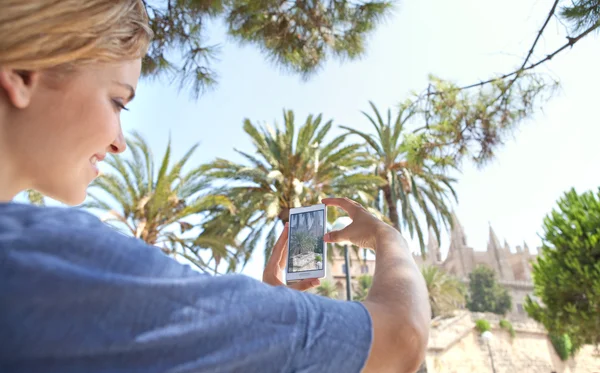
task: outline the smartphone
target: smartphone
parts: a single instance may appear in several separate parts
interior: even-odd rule
[[[327,246],[323,239],[326,232],[326,224],[327,220],[326,211],[326,206],[322,204],[311,206],[291,209],[289,217],[288,252],[288,259],[286,267],[286,280],[291,282],[311,278],[325,278],[326,272]]]

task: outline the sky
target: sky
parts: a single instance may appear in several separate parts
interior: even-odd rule
[[[309,114],[321,114],[337,123],[370,132],[370,125],[359,112],[368,109],[368,100],[372,101],[381,109],[394,108],[412,92],[426,89],[428,75],[433,74],[460,84],[468,84],[489,78],[492,74],[509,72],[521,63],[554,1],[548,0],[469,1],[465,0],[413,0],[400,2],[393,13],[370,37],[365,57],[357,61],[329,61],[320,72],[307,81],[273,66],[256,47],[238,45],[227,38],[218,24],[211,26],[208,42],[221,45],[219,60],[214,66],[219,75],[218,85],[197,100],[165,82],[145,80],[139,84],[135,100],[121,117],[124,131],[138,130],[146,137],[157,157],[162,155],[170,134],[176,158],[197,142],[201,144],[190,164],[198,164],[220,157],[240,161],[233,148],[252,151],[251,143],[242,130],[242,121],[247,118],[259,123],[282,123],[282,109],[293,109],[299,121]],[[596,145],[600,132],[598,116],[600,76],[596,69],[600,64],[600,40],[596,33],[542,66],[539,70],[560,81],[562,89],[529,120],[524,123],[498,152],[495,160],[481,169],[466,162],[456,187],[460,203],[454,208],[467,235],[467,243],[478,251],[486,248],[490,223],[502,242],[505,238],[511,247],[527,242],[530,249],[539,246],[542,220],[563,193],[573,186],[580,192],[600,186],[600,151]],[[553,19],[539,44],[534,61],[564,44],[566,34],[564,26]],[[243,272],[260,279],[263,259],[261,246]],[[442,238],[442,252],[448,249],[448,237]]]

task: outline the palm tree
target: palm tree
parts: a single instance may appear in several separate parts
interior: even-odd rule
[[[229,270],[233,270],[239,254],[235,249],[236,243],[231,236],[212,236],[194,233],[198,220],[202,220],[203,214],[216,207],[223,207],[233,212],[233,205],[226,196],[210,193],[210,183],[202,167],[194,169],[185,174],[181,170],[197,148],[197,144],[187,151],[184,156],[169,169],[171,154],[170,139],[157,173],[150,148],[142,136],[135,131],[127,142],[131,157],[127,159],[112,155],[105,160],[111,167],[113,172],[100,175],[92,184],[91,200],[82,206],[86,208],[97,209],[104,212],[103,220],[123,232],[159,247],[168,255],[183,257],[199,267],[206,268],[214,261],[215,271],[223,257],[230,262]],[[201,249],[210,249],[210,258],[205,260]],[[108,203],[106,196],[113,203]]]
[[[323,280],[320,285],[316,288],[316,293],[322,296],[324,296],[330,298],[337,298],[338,294],[337,288],[336,287],[331,281],[327,280]]]
[[[376,207],[386,214],[393,226],[400,231],[406,227],[411,237],[416,233],[421,247],[422,255],[426,256],[423,230],[418,214],[423,213],[428,227],[432,227],[439,241],[440,231],[438,224],[440,220],[447,228],[451,220],[451,213],[448,206],[449,194],[456,200],[457,197],[452,185],[456,180],[446,175],[443,169],[435,162],[429,158],[423,149],[412,147],[411,136],[419,136],[413,133],[406,133],[405,125],[414,113],[412,106],[402,105],[394,121],[389,110],[385,121],[374,104],[370,103],[374,113],[375,117],[363,112],[375,129],[375,135],[366,133],[349,127],[341,127],[349,133],[360,136],[366,143],[368,151],[365,161],[370,160],[374,168],[374,172],[380,179],[380,190],[378,196],[383,194],[384,204],[377,198]]]
[[[465,289],[463,284],[457,279],[451,276],[438,267],[432,266],[423,266],[421,271],[425,280],[428,291],[430,304],[432,312],[432,318],[441,315],[445,314],[450,311],[464,306],[465,302]]]
[[[360,144],[345,144],[345,135],[339,136],[330,141],[325,140],[332,126],[332,120],[322,124],[322,116],[309,116],[297,131],[293,111],[284,111],[284,128],[258,127],[246,118],[243,129],[251,139],[255,148],[254,154],[236,150],[247,162],[237,163],[223,159],[217,159],[205,167],[210,170],[209,174],[214,180],[228,183],[222,190],[234,203],[240,216],[234,216],[223,208],[214,210],[210,224],[215,231],[219,231],[217,220],[228,225],[230,230],[236,224],[248,227],[249,231],[242,243],[248,255],[266,230],[265,261],[270,255],[270,251],[275,241],[278,222],[286,223],[289,219],[289,212],[291,208],[315,204],[327,196],[347,196],[369,200],[374,194],[380,181],[377,177],[365,173],[362,168],[369,165],[367,157],[358,152]],[[329,221],[335,220],[340,212],[331,210],[328,215]]]

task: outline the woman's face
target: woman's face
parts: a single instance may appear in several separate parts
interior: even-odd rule
[[[8,159],[0,160],[3,164],[8,161],[15,177],[23,187],[36,189],[46,195],[71,205],[83,203],[88,185],[98,174],[97,164],[110,153],[120,153],[126,149],[120,121],[120,112],[133,97],[141,71],[141,59],[116,64],[89,66],[59,76],[48,72],[25,74],[22,82],[16,81],[17,89],[11,85],[11,78],[3,72],[0,81],[5,89],[2,117],[0,121],[0,146],[5,147],[0,154]]]

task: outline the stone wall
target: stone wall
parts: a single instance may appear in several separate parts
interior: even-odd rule
[[[548,338],[546,332],[543,327],[531,320],[523,318],[511,320],[516,335],[513,339],[508,332],[499,328],[499,317],[491,314],[480,314],[463,311],[458,313],[453,318],[433,320],[427,356],[427,373],[552,373],[600,373],[600,357],[592,346],[587,346],[581,350],[575,358],[565,363],[560,360]],[[475,321],[481,318],[488,320],[492,328],[493,339],[488,343],[480,337],[479,333],[475,328]]]

